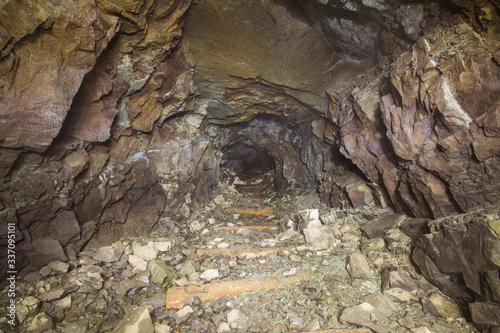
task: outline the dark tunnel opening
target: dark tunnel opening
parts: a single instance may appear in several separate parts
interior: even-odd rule
[[[275,163],[274,158],[270,155],[268,150],[244,136],[241,136],[234,139],[221,150],[223,154],[221,164],[221,170],[225,178],[229,178],[231,184],[237,179],[240,181],[235,185],[240,185],[261,184],[263,187],[275,189],[274,179],[275,173]]]

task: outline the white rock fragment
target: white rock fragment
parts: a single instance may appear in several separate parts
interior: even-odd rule
[[[147,245],[142,246],[136,243],[132,245],[133,249],[133,254],[145,260],[152,260],[157,258],[158,252],[157,248],[155,246],[152,241],[151,241],[147,243]]]
[[[248,325],[248,320],[244,312],[238,309],[233,309],[227,313],[227,322],[231,328],[245,330]]]
[[[153,243],[155,248],[160,252],[165,252],[170,251],[172,245],[171,241],[158,241],[160,242],[155,242]]]
[[[219,277],[219,271],[216,269],[207,269],[207,270],[203,272],[200,276],[201,279],[209,281]]]

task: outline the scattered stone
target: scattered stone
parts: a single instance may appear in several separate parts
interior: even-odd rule
[[[177,325],[181,324],[187,321],[193,316],[194,312],[191,306],[185,306],[180,310],[175,313],[174,318]]]
[[[48,266],[53,272],[61,274],[69,272],[68,271],[70,266],[69,265],[69,264],[59,261],[55,261],[50,263],[49,262]]]
[[[158,254],[158,250],[157,249],[152,241],[149,241],[146,246],[142,246],[138,244],[134,244],[133,247],[133,254],[147,261],[150,260],[156,259]]]
[[[63,295],[65,292],[64,288],[60,287],[55,289],[54,289],[47,292],[43,294],[38,298],[43,301],[48,301],[48,302],[60,299]]]
[[[315,226],[303,229],[303,231],[308,247],[312,250],[324,250],[330,248],[331,244],[331,238],[328,226],[322,225],[320,226]]]
[[[366,280],[371,279],[372,275],[368,262],[366,258],[363,254],[352,254],[349,259],[347,266],[347,270],[349,273],[352,279],[364,279]]]
[[[62,309],[64,309],[62,310],[71,308],[72,302],[72,300],[71,295],[69,295],[59,301],[55,304],[56,308]]]
[[[244,312],[238,309],[233,309],[227,313],[227,322],[231,328],[238,329],[242,329],[242,330],[246,329],[248,325],[248,321],[246,316]]]
[[[93,257],[94,260],[105,262],[107,263],[119,261],[124,251],[112,245],[107,247],[100,248],[97,252]]]
[[[52,329],[53,325],[52,318],[48,316],[48,315],[44,313],[39,313],[41,314],[36,315],[32,321],[28,326],[27,328],[27,332],[34,333],[39,333],[46,332]]]
[[[172,328],[168,325],[166,324],[162,324],[156,323],[155,326],[155,333],[170,333],[172,332]]]
[[[377,251],[385,248],[385,242],[383,238],[373,238],[371,239],[366,239],[362,240],[361,249],[362,250],[366,252],[373,251]]]
[[[388,327],[390,321],[383,313],[379,311],[369,303],[365,302],[357,306],[351,307],[344,309],[341,315],[340,320],[354,325],[363,327],[367,327],[378,333],[388,333],[391,331]]]
[[[322,225],[321,222],[319,218],[319,213],[318,209],[310,209],[306,210],[302,210],[298,212],[300,219],[298,226],[299,230],[302,230],[313,227],[318,227]]]
[[[392,288],[385,290],[383,294],[389,298],[391,300],[395,302],[404,303],[412,301],[418,301],[417,297],[411,293],[403,289],[396,287],[397,288]]]
[[[384,238],[386,231],[394,227],[399,225],[405,218],[405,216],[401,214],[391,214],[386,216],[379,218],[370,223],[364,225],[361,229],[365,235],[369,238]]]
[[[401,270],[394,271],[390,271],[388,275],[389,275],[389,284],[391,288],[400,288],[405,290],[409,292],[416,292],[418,288],[418,286],[415,280],[406,272],[400,269]]]
[[[230,325],[226,322],[220,322],[217,328],[217,333],[231,333],[231,329]]]
[[[209,269],[205,271],[200,275],[201,280],[202,279],[208,281],[210,281],[219,277],[219,271],[216,269]]]
[[[225,202],[225,200],[223,196],[221,195],[219,195],[215,197],[213,201],[216,205],[220,206],[224,204]]]
[[[132,310],[128,312],[120,323],[113,331],[113,333],[128,333],[133,332],[150,333],[154,333],[155,329],[152,322],[148,308],[144,306],[142,306]]]
[[[456,304],[446,297],[437,291],[429,296],[425,297],[421,300],[424,312],[429,313],[437,317],[449,318],[450,317],[454,318],[460,316],[459,308]]]
[[[147,261],[146,261],[142,258],[136,255],[129,255],[128,260],[128,261],[133,268],[133,272],[135,273],[146,270],[147,268]]]
[[[138,288],[142,288],[149,287],[149,284],[143,281],[142,281],[135,279],[127,279],[129,280],[124,280],[112,283],[112,287],[118,295],[124,295],[126,294],[133,289]]]
[[[408,329],[415,328],[415,323],[414,319],[411,315],[407,314],[406,316],[398,320],[398,322],[401,326],[406,328]]]
[[[393,310],[395,306],[393,302],[387,297],[386,296],[379,293],[375,293],[369,295],[364,298],[364,301],[369,303],[373,306],[378,310],[388,317],[389,317],[393,314]]]
[[[430,329],[424,326],[423,327],[419,327],[410,329],[412,333],[433,333]]]
[[[471,314],[473,322],[477,324],[481,327],[486,328],[500,327],[500,307],[498,303],[490,302],[476,302],[472,303],[469,303],[469,307]]]
[[[154,283],[159,284],[161,285],[167,277],[172,276],[174,275],[175,271],[171,268],[165,263],[159,260],[153,260],[148,262],[148,267],[151,273],[151,281]]]

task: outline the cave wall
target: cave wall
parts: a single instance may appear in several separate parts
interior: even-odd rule
[[[332,207],[359,207],[371,203],[393,206],[397,211],[420,217],[438,217],[498,202],[500,185],[499,158],[499,73],[498,4],[493,1],[420,1],[406,4],[395,1],[258,1],[233,3],[229,1],[178,1],[83,0],[66,2],[6,1],[0,7],[0,210],[1,222],[0,245],[7,245],[6,223],[17,224],[17,248],[27,259],[19,263],[41,265],[53,259],[65,260],[91,244],[107,244],[125,236],[142,236],[153,230],[166,231],[207,199],[211,189],[220,179],[220,151],[234,138],[244,135],[268,150],[275,160],[281,188],[313,189]]]

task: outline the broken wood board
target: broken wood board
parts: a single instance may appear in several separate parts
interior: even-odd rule
[[[188,286],[169,288],[166,295],[166,309],[175,308],[180,309],[191,300],[195,296],[199,297],[202,301],[214,300],[226,296],[238,295],[247,292],[254,292],[262,289],[271,290],[282,286],[301,281],[306,276],[312,276],[307,272],[301,272],[286,278],[279,276],[271,276],[251,278],[209,284]]]
[[[271,207],[263,207],[265,208],[258,209],[254,209],[248,208],[244,209],[232,208],[228,209],[229,212],[239,214],[247,214],[259,216],[267,214],[271,215],[272,213],[273,215],[273,208]]]
[[[213,227],[213,230],[235,230],[248,229],[263,230],[272,229],[276,229],[279,227],[277,226],[223,226],[219,227]]]
[[[294,249],[294,246],[287,247],[279,247],[256,249],[229,248],[221,249],[197,249],[196,254],[200,257],[204,255],[213,256],[217,255],[233,257],[245,257],[250,254],[254,254],[258,257],[266,256],[273,253],[278,253],[282,251],[290,251]]]

